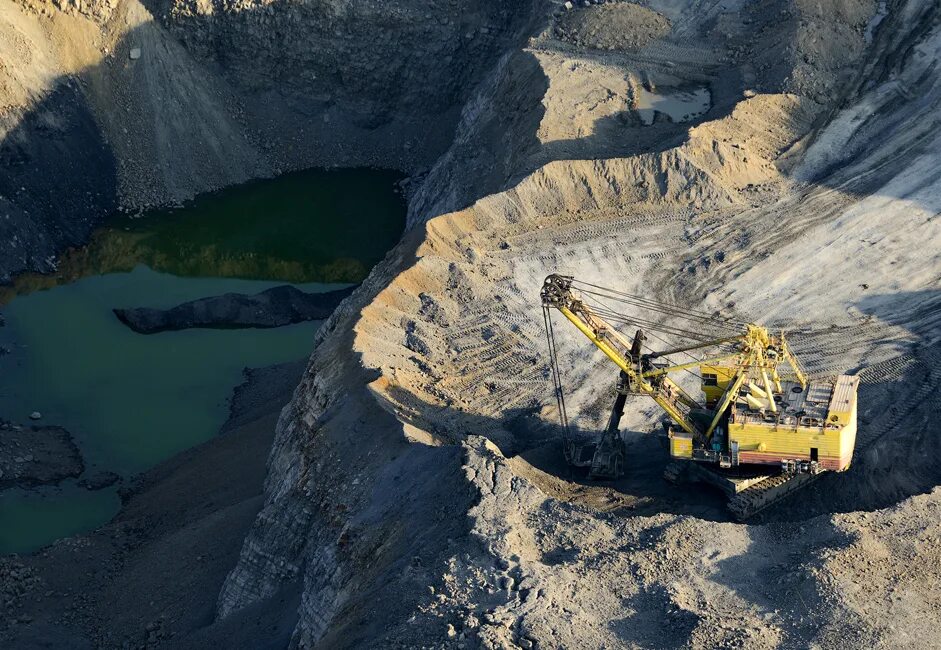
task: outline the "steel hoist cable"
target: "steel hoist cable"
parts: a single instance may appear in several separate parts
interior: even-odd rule
[[[557,357],[557,348],[551,319],[548,306],[543,306],[544,323],[547,339],[550,357],[550,370],[552,375],[554,390],[562,431],[563,439],[567,442],[570,438],[570,431],[564,397],[564,392],[562,384],[562,380]],[[569,453],[567,445],[565,447],[565,453],[567,457]]]

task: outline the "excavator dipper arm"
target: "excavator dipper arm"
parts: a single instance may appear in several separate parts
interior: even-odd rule
[[[767,394],[772,394],[772,382],[779,388],[780,380],[777,370],[779,360],[787,361],[802,384],[806,386],[806,379],[782,334],[779,338],[773,338],[766,328],[752,324],[736,324],[743,333],[733,336],[697,340],[697,333],[687,332],[696,342],[676,348],[642,355],[639,348],[644,334],[639,330],[633,344],[604,319],[573,287],[574,277],[552,274],[545,279],[541,295],[544,307],[558,310],[599,349],[621,369],[630,392],[649,396],[686,432],[708,440],[750,376],[761,382]],[[725,391],[712,413],[712,420],[708,426],[689,418],[690,410],[704,408],[669,378],[668,374],[702,366],[731,361],[735,370]],[[685,319],[727,329],[730,323],[714,317],[655,302],[649,299],[607,290],[605,297],[615,299],[620,295],[625,302],[678,319]],[[651,360],[665,358],[674,354],[705,350],[734,342],[736,349],[689,362],[653,367]],[[683,332],[675,326],[663,325],[667,333]],[[768,405],[770,412],[777,412],[773,400]],[[586,290],[585,294],[600,295],[598,291]],[[656,325],[647,319],[648,327]],[[601,289],[593,285],[585,285],[590,288]]]

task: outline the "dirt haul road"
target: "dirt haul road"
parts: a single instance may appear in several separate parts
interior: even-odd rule
[[[307,371],[279,422],[266,479],[265,503],[219,596],[217,618],[232,621],[301,588],[292,644],[298,647],[748,647],[932,647],[939,606],[938,388],[941,179],[938,174],[941,30],[938,6],[922,0],[647,1],[564,8],[555,2],[534,2],[516,25],[537,25],[518,48],[511,37],[464,93],[451,144],[424,170],[417,164],[409,191],[409,225],[403,241],[321,328]],[[629,446],[628,476],[613,485],[582,484],[567,473],[559,456],[538,293],[544,275],[555,271],[684,306],[772,324],[788,323],[795,349],[812,373],[856,370],[862,375],[860,436],[853,468],[846,475],[828,476],[746,525],[730,522],[720,498],[706,491],[671,488],[659,479],[666,458],[648,432],[660,417],[648,403],[632,402],[623,423]],[[187,51],[208,65],[231,66],[213,47],[263,33],[263,21],[239,23],[241,10],[171,2],[154,10]],[[613,368],[573,331],[558,329],[571,411],[584,429],[600,426],[615,384]],[[446,25],[456,3],[426,3],[431,17],[399,1],[390,12]],[[417,91],[385,109],[421,116]],[[344,27],[344,3],[331,2],[320,19]],[[469,42],[492,31],[494,22],[474,25]],[[221,47],[251,72],[241,53]],[[289,20],[271,4],[271,21]],[[446,64],[461,67],[456,51]]]

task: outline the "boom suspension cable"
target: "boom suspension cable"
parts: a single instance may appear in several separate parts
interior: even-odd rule
[[[572,285],[578,288],[580,292],[585,293],[590,292],[586,287],[602,292],[608,297],[635,306],[666,314],[718,324],[738,330],[746,325],[745,321],[740,321],[693,309],[682,308],[666,303],[654,300],[648,297],[619,291],[609,288],[578,280],[572,278]]]

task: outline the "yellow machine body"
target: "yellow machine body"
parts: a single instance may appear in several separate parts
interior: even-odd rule
[[[687,460],[692,459],[693,445],[692,435],[684,431],[671,431],[669,438],[669,448],[671,457],[678,459]]]
[[[737,455],[736,464],[780,465],[784,461],[816,461],[821,469],[843,471],[850,467],[855,445],[857,425],[857,390],[859,381],[857,377],[841,375],[834,381],[813,381],[804,389],[791,382],[784,382],[777,414],[772,414],[763,408],[755,408],[756,402],[763,402],[760,387],[745,388],[745,395],[734,402],[730,410],[727,427],[729,446]],[[702,368],[703,388],[709,405],[718,400],[731,380],[735,369],[711,366]],[[670,453],[675,459],[692,459],[692,436],[685,432],[673,432],[670,437]]]

